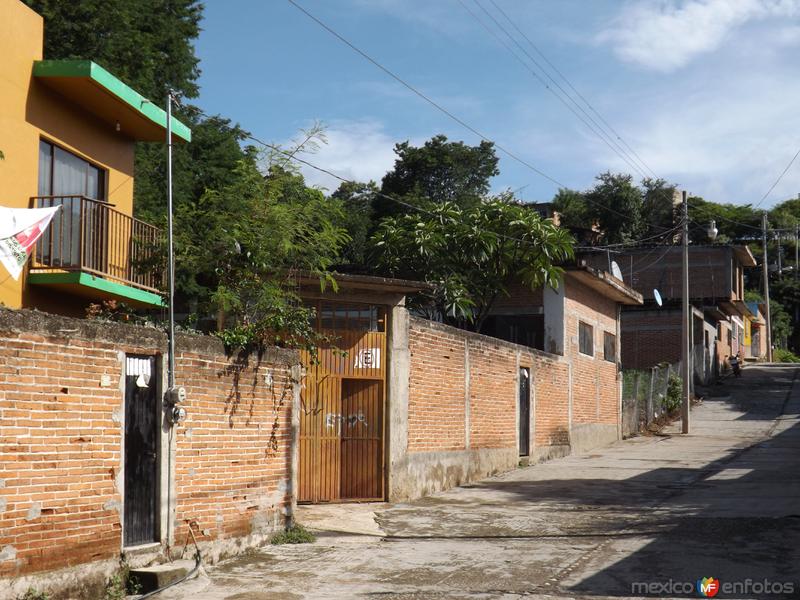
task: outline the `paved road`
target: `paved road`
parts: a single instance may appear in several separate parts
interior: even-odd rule
[[[586,455],[574,456],[527,468],[409,504],[330,507],[304,513],[308,523],[326,530],[313,545],[268,547],[210,568],[205,576],[161,597],[169,599],[262,600],[277,598],[337,598],[374,597],[398,599],[460,598],[697,597],[692,588],[699,577],[713,577],[738,589],[721,591],[716,598],[800,598],[800,368],[748,367],[742,378],[714,388],[713,396],[693,410],[693,433],[682,437],[673,426],[660,436],[634,438]]]

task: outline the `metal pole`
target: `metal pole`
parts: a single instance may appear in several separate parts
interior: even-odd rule
[[[798,260],[799,256],[798,255],[798,231],[800,228],[796,223],[795,230],[795,234],[794,238],[795,246],[795,256],[794,275],[794,279],[797,280],[798,278],[798,264],[800,264],[800,260]]]
[[[682,246],[683,246],[682,267],[682,378],[683,382],[681,414],[682,420],[682,434],[688,434],[690,430],[690,381],[692,373],[691,364],[691,316],[689,298],[689,273],[688,242],[689,228],[687,191],[682,192],[683,225]]]
[[[172,92],[170,89],[167,94],[167,118],[166,122],[167,140],[167,186],[168,208],[168,257],[169,327],[168,370],[168,389],[172,389],[175,384],[175,333],[174,310],[174,288],[175,280],[173,242],[173,204],[172,181]]]
[[[764,298],[765,305],[766,325],[767,361],[772,363],[772,346],[771,317],[769,291],[768,264],[767,239],[767,229],[768,225],[766,211],[762,215],[762,231],[763,253],[762,268],[763,276]]]

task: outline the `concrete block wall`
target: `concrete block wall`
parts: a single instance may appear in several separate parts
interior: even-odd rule
[[[90,597],[119,563],[122,552],[124,437],[124,354],[158,355],[163,363],[167,338],[157,329],[66,318],[33,311],[0,310],[0,597],[14,597],[33,585],[41,589],[69,590],[78,597]],[[296,353],[276,349],[259,356],[227,358],[218,340],[202,336],[179,336],[176,380],[188,389],[187,422],[171,430],[164,424],[161,436],[160,545],[128,556],[134,564],[162,559],[170,547],[181,550],[190,524],[211,560],[261,541],[291,513],[293,456],[291,412],[295,398]]]

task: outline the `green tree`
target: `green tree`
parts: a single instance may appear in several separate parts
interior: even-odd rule
[[[279,167],[273,167],[265,178],[252,161],[246,160],[240,162],[231,174],[230,183],[218,190],[208,190],[197,203],[183,204],[176,212],[176,263],[182,265],[178,286],[187,297],[194,299],[200,314],[218,314],[218,324],[229,328],[226,340],[233,345],[245,345],[250,343],[301,346],[314,337],[309,322],[309,312],[301,306],[293,290],[298,272],[311,273],[335,286],[327,270],[337,261],[341,249],[349,239],[344,229],[336,224],[342,220],[341,204],[324,197],[321,191],[307,187],[301,176]]]
[[[506,285],[514,278],[533,288],[545,285],[557,287],[562,271],[557,265],[572,256],[572,239],[565,229],[556,227],[528,208],[515,202],[508,196],[489,199],[472,206],[464,207],[450,201],[425,204],[424,211],[384,219],[372,239],[376,263],[387,275],[423,280],[434,286],[434,290],[428,297],[417,299],[416,305],[430,316],[460,327],[479,331],[497,297],[508,293]]]
[[[428,202],[440,203],[450,202],[462,207],[474,206],[488,193],[490,179],[499,173],[498,160],[492,143],[483,141],[477,146],[469,146],[461,142],[448,142],[445,135],[436,135],[420,147],[411,146],[409,142],[398,143],[395,147],[397,157],[393,170],[387,173],[382,180],[381,193],[401,199],[413,205]],[[385,198],[377,197],[375,201],[376,219],[407,213],[408,209]]]
[[[193,41],[199,34],[202,15],[202,4],[196,0],[81,0],[72,2],[60,0],[24,0],[28,6],[43,16],[45,23],[45,59],[91,59],[107,69],[152,100],[162,102],[169,87],[190,98],[196,97],[198,90],[199,62],[194,53]]]
[[[690,227],[690,239],[695,243],[708,243],[706,227],[710,221],[714,220],[719,231],[717,243],[746,242],[760,239],[761,217],[750,205],[739,205],[711,202],[699,197],[692,197],[688,198],[689,206],[689,219],[701,227]]]
[[[350,241],[343,249],[340,259],[342,265],[350,265],[362,268],[367,267],[367,255],[369,247],[369,236],[373,228],[374,215],[375,211],[373,207],[378,191],[377,185],[372,181],[368,183],[343,182],[330,197],[341,202],[343,215],[342,227],[347,231]]]
[[[645,230],[642,212],[643,199],[641,190],[634,185],[632,176],[624,174],[613,174],[609,171],[596,176],[597,182],[594,187],[585,193],[586,200],[592,207],[592,212],[597,216],[605,243],[613,244],[633,241],[641,237]]]
[[[656,179],[646,178],[641,181],[643,200],[641,213],[643,218],[646,237],[656,236],[664,234],[664,241],[671,241],[676,234],[670,231],[680,220],[680,215],[675,213],[680,209],[673,204],[677,187],[660,178]]]
[[[565,188],[561,188],[553,198],[553,209],[560,214],[560,224],[565,227],[572,228],[591,229],[597,216],[593,213],[591,206],[587,202],[582,192],[577,191]]]

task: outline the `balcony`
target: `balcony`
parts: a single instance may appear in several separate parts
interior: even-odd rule
[[[138,306],[161,306],[163,302],[158,292],[163,279],[163,269],[160,265],[159,253],[162,237],[158,228],[115,210],[111,204],[77,195],[69,196],[40,196],[31,198],[32,207],[41,208],[57,206],[63,207],[54,216],[49,228],[37,242],[28,278],[29,283],[63,288],[89,298],[98,300],[115,298]]]

